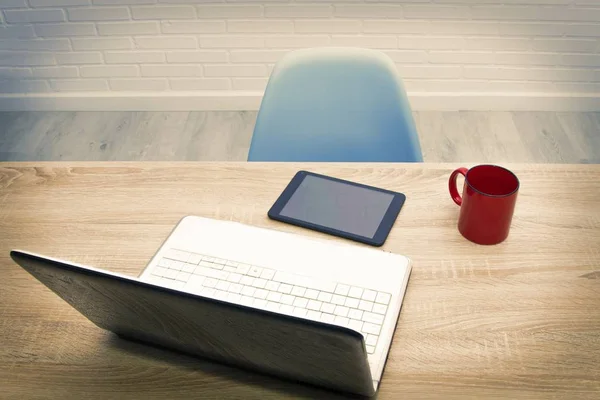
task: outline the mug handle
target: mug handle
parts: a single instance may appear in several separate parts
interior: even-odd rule
[[[462,206],[462,198],[459,193],[456,182],[458,174],[462,174],[465,178],[468,170],[469,169],[462,167],[453,171],[449,179],[449,191],[452,199],[457,205]]]

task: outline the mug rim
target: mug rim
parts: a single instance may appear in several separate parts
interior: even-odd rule
[[[467,173],[465,176],[465,182],[471,189],[480,194],[484,196],[496,198],[500,198],[507,197],[514,195],[519,190],[520,186],[520,182],[517,176],[513,172],[506,168],[498,165],[492,164],[480,164],[468,169]],[[470,172],[475,169],[480,167],[491,167],[503,170],[513,176],[516,181],[516,188],[512,191],[510,193],[498,195],[490,194],[481,191],[474,187],[470,182],[468,177]]]

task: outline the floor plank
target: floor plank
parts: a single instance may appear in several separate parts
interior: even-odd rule
[[[252,111],[228,112],[117,112],[0,112],[0,161],[70,160],[77,161],[113,160],[182,161],[246,161],[257,113]],[[413,113],[420,139],[425,162],[452,162],[470,164],[483,162],[494,163],[523,162],[560,163],[600,163],[600,113],[552,112],[456,112],[418,111]]]
[[[567,134],[573,146],[577,149],[577,153],[582,155],[579,160],[574,162],[583,163],[600,163],[600,113],[565,113],[558,113],[557,117],[563,129]]]
[[[478,136],[477,138],[468,137],[463,131],[463,127],[461,121],[461,116],[459,112],[448,112],[426,111],[426,112],[416,112],[416,123],[422,145],[423,158],[425,162],[468,162],[481,160],[481,147]]]
[[[522,139],[526,146],[531,158],[531,162],[544,163],[577,163],[583,156],[566,133],[559,121],[556,113],[540,112],[513,112],[513,119]]]
[[[184,160],[237,161],[245,161],[247,157],[256,116],[256,112],[237,112],[209,113],[195,112],[190,114],[182,136],[186,139],[185,151],[181,156]]]

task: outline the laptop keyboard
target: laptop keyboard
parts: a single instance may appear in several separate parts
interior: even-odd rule
[[[363,334],[368,354],[373,354],[375,350],[391,297],[389,293],[380,292],[366,288],[348,285],[342,283],[320,280],[315,278],[203,255],[174,249],[170,249],[150,273],[149,282],[228,302],[350,328]]]

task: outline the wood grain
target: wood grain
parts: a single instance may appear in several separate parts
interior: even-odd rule
[[[0,161],[246,161],[257,113],[252,111],[137,112],[133,111],[93,112],[0,112]],[[600,163],[600,112],[532,112],[414,111],[414,116],[425,162],[534,163],[548,162],[577,163]]]
[[[327,236],[267,219],[266,212],[297,169],[306,169],[406,193],[406,203],[383,249],[410,256],[415,262],[378,396],[382,399],[413,398],[524,398],[599,398],[600,387],[600,165],[546,165],[508,164],[522,183],[509,239],[498,246],[479,246],[462,239],[456,228],[458,208],[447,195],[447,176],[458,164],[352,164],[130,163],[0,163],[0,336],[0,386],[5,398],[279,398],[343,398],[338,394],[244,371],[120,339],[96,327],[8,259],[9,249],[19,248],[137,276],[175,224],[183,215],[199,215],[322,237]]]

